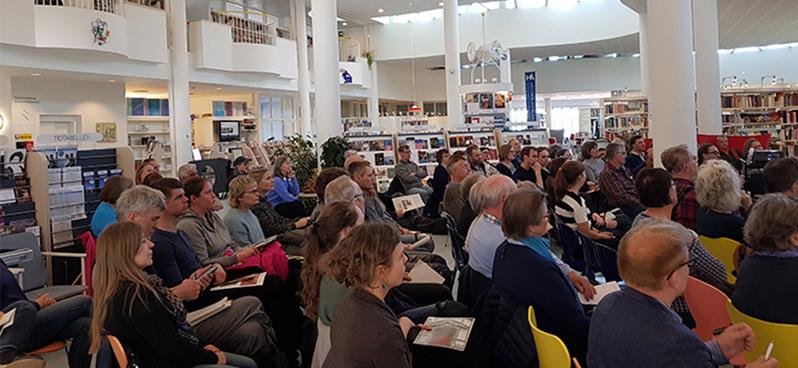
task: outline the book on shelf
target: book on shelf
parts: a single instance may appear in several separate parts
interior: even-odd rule
[[[464,351],[474,325],[475,319],[471,317],[459,317],[455,318],[449,317],[428,317],[424,324],[431,328],[430,330],[421,330],[414,340],[414,344],[421,345],[439,347],[460,351]]]
[[[263,272],[246,276],[236,279],[225,282],[212,288],[211,287],[211,291],[216,291],[242,288],[262,286],[265,280],[267,272]]]
[[[195,311],[187,313],[186,320],[192,327],[223,311],[230,307],[233,302],[226,297],[217,302]]]

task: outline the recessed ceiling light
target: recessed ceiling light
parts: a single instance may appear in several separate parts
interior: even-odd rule
[[[379,8],[377,11],[379,12],[377,13],[383,13],[384,11],[384,9],[383,8]]]
[[[342,26],[346,26],[349,24],[347,22],[343,22],[342,25]]]
[[[42,76],[44,74],[40,73],[32,73],[31,76],[36,77]]]
[[[439,2],[438,5],[438,6],[442,6],[445,4],[443,2]]]
[[[220,87],[216,87],[216,90],[222,90],[222,88]]]

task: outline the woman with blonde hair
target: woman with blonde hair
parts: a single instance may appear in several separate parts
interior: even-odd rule
[[[108,226],[98,240],[98,251],[93,277],[94,296],[93,301],[94,314],[91,325],[91,353],[99,352],[103,335],[113,335],[122,342],[132,362],[141,367],[256,367],[256,363],[250,358],[224,352],[212,345],[201,342],[186,319],[186,311],[182,303],[165,287],[157,276],[149,276],[142,270],[152,265],[152,243],[142,235],[142,227],[129,221]]]
[[[696,219],[697,233],[712,238],[726,237],[744,244],[743,229],[745,222],[745,217],[741,215],[741,210],[746,212],[750,209],[752,202],[750,197],[741,190],[742,183],[739,175],[732,165],[723,160],[712,160],[704,163],[699,169],[695,182],[696,199],[700,206],[697,212]]]

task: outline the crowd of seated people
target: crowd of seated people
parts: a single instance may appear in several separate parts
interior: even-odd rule
[[[480,359],[471,359],[474,347],[496,337],[493,325],[476,327],[464,353],[419,346],[413,342],[429,316],[472,316],[480,319],[492,311],[491,294],[496,293],[520,308],[534,307],[539,328],[560,337],[576,360],[589,367],[716,367],[752,347],[756,332],[744,324],[735,324],[705,343],[689,330],[695,323],[683,295],[690,275],[722,291],[742,313],[771,322],[798,324],[794,294],[798,254],[798,159],[774,160],[765,167],[768,194],[754,202],[743,193],[736,169],[710,152],[698,166],[699,157],[683,146],[666,149],[660,158],[665,169],[650,168],[651,155],[635,136],[628,142],[635,158],[629,160],[624,143],[607,144],[605,159],[595,142],[586,142],[581,163],[557,148],[519,147],[517,140],[502,147],[502,166],[516,175],[502,173],[472,152],[441,156],[440,168],[446,171],[447,183],[440,207],[457,218],[457,230],[465,240],[467,265],[460,273],[457,297],[451,294],[452,271],[436,253],[433,241],[411,248],[421,235],[404,226],[408,217],[425,215],[391,210],[377,191],[374,166],[363,159],[350,159],[346,168],[323,169],[314,183],[319,202],[311,217],[298,197],[299,184],[288,159],[275,160],[275,168],[243,167],[227,187],[229,209],[220,216],[223,206],[211,183],[190,164],[180,167],[177,178],[162,177],[153,163],[143,163],[134,176],[140,186],[120,177],[110,178],[101,194],[102,206],[92,217],[92,231],[98,239],[93,279],[94,297],[79,296],[59,302],[43,297],[33,301],[26,299],[3,263],[0,308],[5,313],[16,307],[19,321],[0,334],[0,364],[34,358],[25,353],[55,340],[70,339],[69,367],[88,367],[94,354],[105,355],[103,335],[115,335],[138,367],[380,367],[475,366]],[[588,278],[583,268],[564,263],[548,239],[557,239],[551,225],[564,226],[608,247],[618,268],[601,268],[603,280],[623,280],[626,286],[601,300],[593,312],[581,302],[596,298],[596,280]],[[737,283],[727,283],[726,267],[701,244],[699,236],[732,238],[751,249],[737,269]],[[406,264],[426,262],[445,279],[444,283],[412,283]],[[190,322],[186,315],[223,299],[228,297],[231,306],[201,322]],[[229,281],[266,272],[261,285],[246,288],[216,289]],[[294,201],[271,202],[278,180]],[[777,367],[777,360],[761,358],[748,364],[750,368]],[[289,255],[301,257],[301,263],[289,264]],[[293,209],[282,215],[277,207]],[[263,242],[274,234],[278,241]],[[529,328],[516,326],[516,334]],[[489,366],[513,366],[495,362]]]

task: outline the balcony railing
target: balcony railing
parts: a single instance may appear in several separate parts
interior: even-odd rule
[[[254,20],[250,20],[216,11],[211,10],[211,19],[213,22],[227,25],[232,28],[232,32],[233,42],[238,43],[249,43],[275,45],[277,36],[276,27],[271,24],[266,24]]]
[[[165,1],[167,0],[127,0],[127,2],[155,8],[164,10],[165,6]]]
[[[339,55],[339,61],[346,62],[355,62],[358,57],[361,57],[361,48],[360,43],[356,40],[352,38],[346,37],[338,37]]]
[[[88,9],[103,12],[121,15],[123,14],[122,0],[35,0],[34,5],[47,6],[68,7]]]

